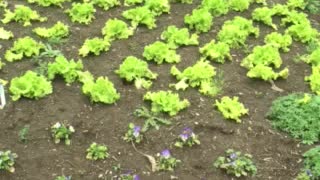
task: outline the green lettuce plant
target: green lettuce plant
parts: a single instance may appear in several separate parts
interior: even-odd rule
[[[101,52],[108,51],[111,45],[110,44],[108,40],[95,37],[96,38],[86,39],[85,41],[81,48],[79,50],[79,55],[83,57],[85,57],[89,55],[90,53],[96,55],[100,55]]]
[[[184,22],[189,28],[195,30],[197,34],[198,33],[208,32],[210,30],[213,23],[213,17],[206,8],[200,8],[199,9],[195,9],[193,10],[191,15],[189,14],[187,14],[184,18]]]
[[[290,35],[294,40],[299,41],[303,43],[308,43],[317,40],[320,36],[319,32],[308,23],[306,24],[299,24],[290,26],[285,32],[285,33]]]
[[[320,96],[304,93],[306,94],[296,93],[279,98],[272,102],[272,105],[267,113],[267,117],[271,122],[274,128],[275,128],[288,133],[294,138],[302,140],[302,143],[307,144],[311,144],[319,142],[320,138],[320,132],[319,125],[320,125],[318,112],[320,108]]]
[[[217,168],[223,169],[224,170],[229,174],[233,175],[237,177],[246,176],[253,176],[257,173],[257,169],[255,165],[252,160],[252,155],[248,154],[243,154],[239,151],[235,151],[232,149],[228,149],[225,156],[221,156],[214,162],[214,166]]]
[[[277,32],[273,32],[265,36],[264,41],[266,44],[270,44],[275,47],[278,48],[282,49],[284,52],[288,52],[290,51],[289,46],[291,46],[292,43],[292,39],[290,35],[286,34],[283,35]]]
[[[216,100],[215,103],[215,105],[222,114],[224,118],[233,120],[237,122],[237,123],[241,123],[241,121],[240,117],[244,115],[248,114],[249,110],[245,108],[245,106],[241,103],[239,102],[239,98],[236,96],[232,98],[225,96],[223,97],[222,97],[220,101]]]
[[[59,21],[51,27],[49,28],[40,27],[33,29],[33,33],[34,31],[38,36],[49,39],[58,40],[59,40],[68,36],[69,34],[69,27],[63,23]]]
[[[180,55],[177,54],[175,50],[170,49],[170,46],[167,44],[160,41],[157,41],[153,43],[144,47],[143,57],[147,59],[145,60],[151,61],[151,60],[157,63],[158,64],[162,64],[163,62],[172,63],[177,63],[181,61],[181,59]]]
[[[240,48],[240,47],[245,45],[246,39],[247,39],[249,35],[253,35],[256,37],[260,36],[259,35],[259,29],[253,26],[253,22],[252,21],[242,17],[236,16],[234,19],[226,21],[223,25],[217,36],[219,41],[227,44],[232,48]]]
[[[272,18],[276,13],[274,10],[274,9],[266,7],[258,7],[260,8],[256,8],[252,13],[252,18],[253,20],[261,22],[265,24],[266,25],[270,26],[276,30],[278,29],[276,25],[275,23],[274,25]]]
[[[123,62],[120,66],[118,70],[115,71],[119,76],[129,82],[134,82],[135,85],[137,89],[143,88],[148,89],[151,87],[152,83],[151,79],[155,79],[157,78],[157,74],[152,72],[148,67],[148,65],[146,62],[139,59],[133,56],[128,56]]]
[[[107,104],[111,104],[115,103],[119,98],[120,100],[120,95],[114,87],[113,83],[106,77],[99,77],[95,80],[91,73],[90,74],[87,70],[86,72],[80,72],[79,75],[79,81],[83,83],[82,90],[82,92],[86,95],[90,97],[92,103],[93,102],[99,102]]]
[[[144,2],[144,0],[124,0],[124,6],[131,6],[139,4]]]
[[[307,4],[307,0],[288,0],[286,5],[287,5],[289,9],[296,9],[298,8],[304,10],[306,8]]]
[[[28,71],[22,76],[13,78],[11,81],[9,89],[12,95],[12,100],[15,101],[19,100],[22,97],[38,99],[52,93],[52,87],[51,82],[47,80],[44,76],[36,74],[36,73],[32,71]]]
[[[192,4],[193,2],[193,0],[177,0],[174,2],[180,2],[186,4]]]
[[[118,0],[84,0],[84,2],[89,3],[91,3],[98,6],[99,7],[105,9],[103,10],[108,10],[113,7],[121,5],[121,2]]]
[[[62,7],[62,3],[66,2],[70,2],[70,0],[28,0],[28,3],[35,3],[40,6],[47,7],[52,5]]]
[[[118,39],[126,39],[134,34],[133,29],[129,27],[128,26],[125,22],[116,18],[112,19],[110,19],[106,22],[104,27],[102,29],[102,34],[103,34],[105,39],[111,41]]]
[[[305,62],[314,66],[320,66],[320,46],[319,46],[309,54],[302,57],[302,60]]]
[[[71,9],[66,10],[66,14],[67,12],[71,18],[71,21],[74,22],[78,22],[84,24],[90,24],[95,17],[94,18],[94,14],[96,11],[92,3],[72,3],[72,5]]]
[[[312,66],[312,72],[310,76],[305,77],[305,80],[309,82],[311,90],[311,91],[319,95],[320,95],[320,66]]]
[[[304,166],[302,170],[302,174],[305,174],[305,178],[297,178],[297,180],[316,180],[320,178],[320,146],[319,146],[312,148],[303,154],[304,161]]]
[[[131,21],[131,24],[134,29],[140,24],[146,25],[148,29],[152,29],[156,27],[156,20],[154,15],[147,7],[143,6],[142,7],[138,7],[124,11],[122,14],[122,16],[126,19]]]
[[[61,55],[57,57],[56,57],[54,62],[48,64],[48,68],[47,72],[49,81],[54,79],[56,75],[60,75],[63,77],[67,84],[69,84],[75,81],[78,77],[78,72],[83,70],[83,65],[81,60],[78,60],[76,63],[73,59],[69,61],[63,56]]]
[[[98,144],[94,142],[90,146],[87,150],[87,154],[86,158],[90,160],[101,160],[105,159],[109,157],[108,149],[107,146]]]
[[[24,57],[28,57],[37,56],[39,55],[41,50],[45,48],[44,44],[36,42],[34,39],[28,36],[22,38],[20,38],[15,41],[12,47],[5,52],[5,59],[10,62],[20,60]]]
[[[19,156],[15,153],[13,153],[9,150],[5,151],[0,151],[0,170],[5,170],[10,172],[13,173],[15,172],[14,163],[15,165],[15,159]]]
[[[231,57],[229,45],[223,42],[218,42],[216,43],[214,39],[199,49],[199,51],[201,55],[201,59],[210,60],[220,63],[225,63],[225,60],[232,60],[232,55]]]
[[[186,108],[191,105],[187,99],[185,99],[181,101],[178,93],[173,93],[170,91],[159,91],[157,92],[148,92],[145,94],[143,99],[151,101],[151,111],[155,113],[158,113],[163,112],[167,113],[171,116],[173,116],[177,114],[180,111]]]
[[[13,33],[10,31],[8,31],[1,27],[0,30],[0,39],[5,40],[6,40],[10,39],[14,37]]]
[[[145,0],[145,2],[144,6],[148,8],[155,16],[158,16],[162,14],[163,13],[170,13],[170,7],[169,0]]]
[[[220,89],[214,81],[214,78],[216,74],[215,68],[207,61],[198,61],[197,63],[192,66],[188,67],[182,72],[179,70],[174,66],[172,66],[171,71],[170,71],[172,75],[176,77],[179,82],[175,84],[171,84],[170,86],[172,86],[177,90],[184,90],[190,86],[193,87],[199,87],[200,94],[201,93],[205,95],[213,96],[217,95],[220,90]]]
[[[169,48],[175,49],[179,47],[180,46],[194,45],[198,45],[199,43],[197,34],[192,34],[191,36],[187,28],[177,28],[176,26],[172,25],[170,26],[168,26],[166,30],[162,32],[161,37],[162,40],[166,41],[166,43],[171,47]]]
[[[235,11],[239,11],[241,12],[248,9],[250,5],[252,2],[252,0],[229,0],[229,8]]]
[[[4,18],[0,21],[2,21],[2,23],[6,24],[13,21],[21,23],[23,23],[23,26],[31,26],[31,21],[38,21],[43,22],[47,20],[47,18],[45,17],[41,17],[37,12],[26,6],[22,5],[15,5],[15,8],[13,12],[10,10],[9,9],[5,9]]]
[[[201,3],[200,7],[208,10],[212,15],[216,17],[219,16],[227,14],[229,10],[229,6],[227,2],[224,0],[203,0]]]
[[[248,70],[247,76],[250,78],[256,78],[261,79],[265,81],[269,81],[279,79],[277,78],[281,78],[285,79],[288,77],[289,73],[289,69],[287,68],[285,68],[279,72],[275,72],[273,69],[273,68],[260,64],[259,64]]]
[[[51,129],[52,136],[54,139],[54,141],[56,144],[60,143],[61,140],[64,140],[66,145],[70,145],[71,144],[71,140],[70,138],[71,136],[75,131],[72,125],[66,125],[62,123],[58,122],[52,126]]]

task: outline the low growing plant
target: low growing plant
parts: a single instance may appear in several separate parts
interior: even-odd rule
[[[177,147],[181,148],[185,146],[191,147],[195,145],[199,145],[200,144],[200,140],[199,140],[197,135],[195,134],[191,128],[184,128],[182,132],[179,136],[177,141],[176,141],[174,145]]]
[[[196,31],[196,33],[202,33],[207,32],[211,29],[213,18],[213,17],[207,9],[203,8],[193,9],[191,16],[190,14],[187,14],[184,18],[184,23],[191,29]]]
[[[84,2],[89,3],[91,3],[98,6],[99,7],[105,9],[103,10],[108,10],[113,7],[121,5],[121,2],[118,0],[84,0]]]
[[[172,63],[177,63],[181,61],[181,59],[180,55],[177,54],[175,50],[170,49],[170,46],[167,44],[160,41],[157,41],[153,43],[149,45],[148,45],[144,48],[143,57],[147,59],[146,60],[150,61],[152,60],[156,62],[158,64],[162,64],[163,62]]]
[[[72,5],[71,9],[66,10],[66,14],[67,12],[71,18],[72,23],[73,22],[77,22],[88,25],[89,24],[90,24],[95,17],[94,18],[94,14],[96,11],[92,3],[72,3]]]
[[[175,49],[181,46],[194,45],[198,45],[199,43],[197,34],[190,34],[187,28],[180,28],[180,29],[173,25],[169,26],[168,26],[166,30],[162,32],[161,37],[162,40],[166,41],[170,48]]]
[[[274,32],[269,34],[264,38],[264,42],[267,44],[270,44],[275,47],[278,48],[282,49],[284,52],[288,52],[290,51],[289,46],[291,46],[292,42],[292,39],[290,35],[286,34],[283,35],[277,32]]]
[[[163,150],[160,154],[159,159],[158,165],[159,163],[159,170],[169,171],[173,171],[181,161],[173,157],[168,149]]]
[[[250,154],[246,154],[242,155],[242,153],[238,151],[234,151],[233,149],[228,149],[225,156],[221,156],[214,162],[214,166],[221,169],[225,170],[228,174],[231,174],[237,177],[246,176],[253,176],[257,173],[257,169],[255,165],[252,160],[252,156]]]
[[[201,59],[207,60],[211,60],[220,63],[225,63],[225,60],[232,60],[232,55],[231,57],[229,45],[223,42],[218,42],[216,43],[214,39],[199,49],[201,56],[202,54]]]
[[[224,0],[203,0],[201,3],[200,7],[208,10],[212,15],[216,17],[219,16],[227,14],[229,10],[229,4]]]
[[[105,24],[105,25],[102,30],[102,34],[104,35],[105,40],[112,41],[118,39],[127,39],[134,34],[133,29],[129,27],[128,26],[125,22],[116,18],[114,19],[109,19]]]
[[[160,0],[154,1],[156,0],[145,0],[145,2],[144,6],[148,8],[155,16],[158,16],[162,14],[163,13],[168,13],[169,15],[170,11],[170,7],[169,0]]]
[[[309,55],[307,55],[303,56],[302,59],[303,61],[314,66],[319,66],[320,64],[320,46],[316,47],[314,50],[313,49]]]
[[[302,10],[304,10],[307,4],[308,3],[304,0],[288,0],[286,5],[287,5],[289,9],[298,9],[298,8]]]
[[[43,22],[47,20],[47,18],[45,17],[41,17],[37,12],[26,6],[22,5],[15,5],[15,8],[13,12],[10,10],[5,8],[4,19],[0,20],[2,21],[2,23],[6,24],[13,21],[20,23],[23,23],[23,26],[31,26],[31,21],[38,21]]]
[[[14,37],[13,33],[10,31],[8,31],[1,27],[0,30],[0,39],[5,40],[6,40],[10,39]]]
[[[298,180],[316,180],[320,178],[320,146],[319,146],[312,148],[303,154],[304,162],[304,166],[302,171],[299,175],[297,179]],[[305,178],[301,178],[303,175],[304,177]],[[300,178],[299,177],[300,175]]]
[[[128,56],[123,62],[120,66],[119,69],[115,71],[119,76],[129,82],[134,82],[135,85],[137,89],[143,88],[148,89],[150,88],[152,84],[152,80],[157,78],[157,74],[152,72],[148,67],[148,65],[146,62],[139,59],[133,56]]]
[[[109,157],[108,149],[107,146],[98,144],[94,142],[90,146],[87,150],[87,154],[86,158],[90,160],[101,160],[105,159]]]
[[[144,2],[144,0],[124,0],[124,6],[133,6]]]
[[[273,101],[272,105],[267,114],[267,118],[272,122],[273,127],[285,132],[289,133],[293,138],[301,139],[303,144],[312,144],[318,142],[320,137],[320,131],[319,127],[320,123],[318,119],[318,112],[320,108],[320,96],[308,94],[290,94],[290,95],[279,98]]]
[[[78,77],[78,72],[82,70],[83,70],[83,65],[81,60],[78,60],[76,63],[73,59],[69,61],[63,56],[59,55],[61,56],[56,57],[54,62],[48,64],[48,69],[47,73],[48,75],[48,79],[50,80],[54,79],[56,75],[60,75],[63,77],[67,84],[69,84],[75,81]]]
[[[141,130],[142,132],[146,132],[147,131],[151,128],[156,128],[154,129],[159,130],[161,125],[171,125],[172,123],[171,121],[164,118],[159,117],[155,114],[151,112],[146,108],[144,107],[140,107],[142,108],[139,108],[134,111],[134,115],[141,118],[144,118],[145,120],[144,124]]]
[[[58,41],[62,39],[63,38],[67,37],[69,34],[69,27],[63,23],[59,21],[56,24],[49,28],[45,28],[41,27],[36,28],[32,31],[34,32],[39,36],[48,39]]]
[[[229,8],[235,11],[239,11],[241,12],[249,9],[249,7],[252,2],[252,0],[230,0],[229,3]]]
[[[148,92],[145,94],[143,99],[151,101],[151,111],[155,113],[158,113],[163,112],[167,113],[171,116],[173,116],[183,109],[184,109],[191,105],[187,99],[181,100],[180,99],[179,94],[175,93],[173,93],[170,91],[159,91],[157,92]]]
[[[241,103],[239,102],[239,98],[235,96],[235,97],[232,98],[225,96],[221,98],[220,103],[217,99],[215,102],[215,105],[222,114],[224,118],[233,120],[237,122],[237,123],[241,123],[241,121],[240,117],[244,115],[248,114],[249,110],[245,108],[245,106]]]
[[[258,7],[260,8],[256,8],[252,13],[252,18],[253,20],[261,22],[265,24],[266,25],[270,26],[274,29],[276,30],[278,29],[276,24],[273,23],[272,17],[275,15],[276,15],[276,11],[274,11],[274,9],[266,7]]]
[[[46,79],[46,77],[39,75],[32,71],[28,71],[22,76],[13,78],[11,81],[9,89],[12,95],[12,100],[15,101],[19,100],[22,97],[38,99],[46,96],[47,95],[52,93],[52,87],[51,82]]]
[[[71,135],[75,132],[75,129],[70,125],[65,125],[62,123],[58,122],[52,126],[51,129],[52,137],[54,138],[54,142],[57,144],[61,142],[60,141],[64,140],[66,145],[70,145],[71,143],[71,138],[70,140]]]
[[[289,74],[289,70],[288,68],[284,68],[284,69],[278,72],[276,72],[270,67],[265,65],[259,64],[250,69],[249,70],[247,74],[248,77],[251,78],[256,78],[261,79],[265,81],[270,81],[275,80],[279,78],[287,79],[285,78],[287,78]]]
[[[22,38],[20,38],[15,41],[13,47],[12,47],[6,51],[5,55],[5,59],[10,62],[20,60],[24,57],[28,57],[37,56],[39,55],[41,50],[45,48],[44,44],[37,42],[32,38],[28,36]]]
[[[64,176],[58,176],[54,179],[57,180],[71,180],[72,178],[72,176],[66,176],[62,175]]]
[[[27,137],[27,136],[29,132],[30,126],[29,125],[25,125],[19,132],[18,134],[20,142],[21,141],[22,142],[26,142],[28,138]]]
[[[316,41],[319,37],[320,36],[318,31],[309,24],[295,24],[297,25],[293,25],[286,29],[285,33],[290,35],[294,40],[299,41],[303,43],[309,43],[313,41]]]
[[[320,95],[320,66],[312,66],[312,74],[309,76],[305,77],[305,81],[308,81],[310,85],[311,91],[319,95]]]
[[[155,25],[156,20],[154,15],[147,7],[143,6],[142,7],[138,7],[124,11],[122,14],[123,17],[128,20],[131,20],[131,24],[134,29],[136,29],[139,24],[141,24],[146,25],[148,29],[152,29],[156,27],[156,23]]]
[[[317,0],[307,0],[307,4],[305,9],[309,12],[313,14],[316,14],[320,12],[320,2]]]
[[[142,131],[141,126],[137,126],[132,123],[129,123],[129,127],[127,128],[129,128],[125,135],[123,139],[127,142],[129,142],[140,143],[143,139]]]
[[[10,172],[13,173],[15,172],[14,163],[15,165],[15,159],[19,156],[15,153],[13,153],[9,150],[5,151],[0,151],[0,170],[5,170]]]
[[[66,2],[70,2],[70,0],[28,0],[28,3],[36,3],[37,5],[45,7],[52,6],[52,5],[62,7],[62,3]]]
[[[96,55],[100,55],[101,52],[108,51],[111,45],[110,44],[107,40],[95,37],[95,38],[90,39],[86,39],[84,43],[80,49],[79,50],[79,55],[83,57],[85,57],[89,55],[90,53]]]

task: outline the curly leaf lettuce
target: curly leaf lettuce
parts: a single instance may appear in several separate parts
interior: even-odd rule
[[[112,41],[118,39],[126,39],[131,36],[133,35],[133,29],[128,27],[128,25],[123,21],[116,18],[114,19],[109,19],[105,24],[105,25],[102,30],[102,34],[104,35],[105,39],[107,39],[110,41]]]
[[[198,45],[199,43],[197,34],[192,34],[191,36],[187,28],[182,28],[180,29],[175,26],[171,25],[172,26],[168,26],[166,30],[161,34],[161,39],[167,42],[167,44],[171,47],[169,48],[175,49],[183,45]]]
[[[289,73],[289,69],[287,68],[286,68],[279,72],[278,73],[276,72],[270,67],[260,64],[252,68],[248,71],[247,76],[251,78],[257,78],[261,79],[265,81],[275,80],[279,78],[281,78],[285,79],[288,77]]]
[[[103,39],[99,38],[94,38],[90,39],[86,39],[83,45],[79,50],[79,55],[83,57],[85,57],[89,55],[89,53],[91,53],[97,56],[97,55],[101,55],[99,54],[104,51],[108,51],[110,47],[110,42],[109,44],[108,40]]]
[[[215,105],[222,114],[224,118],[229,119],[235,120],[237,123],[241,123],[241,121],[240,117],[244,115],[248,114],[249,110],[245,108],[243,104],[239,102],[239,98],[235,96],[235,97],[232,98],[225,96],[223,97],[222,97],[220,101],[217,100],[215,101]]]
[[[131,20],[131,24],[134,29],[140,24],[142,24],[146,25],[148,29],[152,29],[156,27],[156,23],[155,25],[156,20],[154,15],[147,7],[143,6],[142,7],[138,7],[124,11],[122,14],[123,17],[128,20]]]
[[[177,63],[181,61],[181,59],[180,55],[177,54],[175,50],[171,50],[169,45],[165,43],[158,41],[157,41],[152,44],[149,45],[144,48],[143,57],[147,59],[146,60],[150,61],[152,60],[156,62],[158,64],[162,64],[163,62],[172,63]]]
[[[279,33],[275,32],[269,34],[265,37],[264,41],[266,44],[270,44],[275,47],[278,48],[282,49],[284,52],[288,52],[290,51],[289,47],[292,43],[292,39],[290,35],[286,34],[283,35]]]
[[[208,32],[210,29],[212,25],[213,16],[211,15],[207,9],[201,8],[199,9],[195,9],[193,10],[191,15],[189,14],[187,14],[184,18],[185,25],[186,23],[190,29],[193,29],[198,33]]]
[[[59,21],[51,27],[49,28],[45,28],[39,27],[34,29],[33,32],[34,32],[39,36],[44,38],[53,39],[60,39],[68,36],[69,34],[69,27],[63,23]]]
[[[10,31],[8,31],[1,27],[0,30],[0,39],[5,40],[6,40],[10,39],[14,37],[13,33]]]
[[[163,13],[168,13],[169,15],[170,11],[170,7],[169,0],[145,0],[145,4],[144,6],[148,8],[155,16],[158,16],[162,14]]]
[[[93,4],[98,6],[99,7],[105,9],[103,10],[108,10],[113,7],[121,5],[121,4],[119,0],[85,0],[83,1],[87,3],[91,2]]]
[[[223,42],[220,42],[216,43],[215,40],[212,40],[212,41],[206,44],[202,47],[199,49],[201,56],[202,54],[201,58],[204,59],[212,60],[219,63],[224,63],[226,59],[227,60],[232,60],[232,55],[231,57],[229,45]]]
[[[95,17],[94,16],[94,12],[95,14],[96,10],[93,5],[92,3],[72,3],[72,5],[71,9],[66,10],[65,12],[68,13],[71,18],[72,23],[73,22],[77,22],[88,25],[89,24],[90,24]]]

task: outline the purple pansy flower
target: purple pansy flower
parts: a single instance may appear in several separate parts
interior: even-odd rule
[[[237,154],[236,153],[232,153],[232,155],[231,153],[229,157],[233,160],[237,158]]]
[[[166,159],[170,157],[171,155],[169,150],[167,149],[166,149],[161,152],[161,156]]]
[[[182,141],[186,141],[189,137],[192,137],[190,136],[194,133],[193,132],[191,128],[184,128],[182,132],[179,136],[180,137]]]
[[[306,174],[310,177],[314,176],[312,175],[311,170],[307,169],[306,172]]]
[[[134,137],[138,137],[140,135],[141,127],[139,126],[135,126],[133,130],[133,135]]]
[[[134,175],[133,178],[133,180],[140,180],[140,177],[138,175]]]

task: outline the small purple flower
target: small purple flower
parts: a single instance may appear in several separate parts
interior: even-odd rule
[[[311,170],[307,169],[306,172],[306,174],[310,177],[314,176],[312,175]]]
[[[161,156],[166,159],[170,157],[171,155],[169,150],[167,149],[166,149],[161,152]]]
[[[133,135],[134,137],[138,137],[140,135],[141,127],[139,126],[135,126],[133,130]]]
[[[179,136],[180,137],[182,141],[186,141],[189,137],[192,137],[190,136],[194,133],[193,132],[191,128],[184,128],[182,132]]]
[[[140,180],[140,177],[138,175],[134,175],[133,178],[133,180]]]
[[[236,153],[232,153],[232,155],[231,153],[229,157],[233,160],[237,158],[237,154]]]

